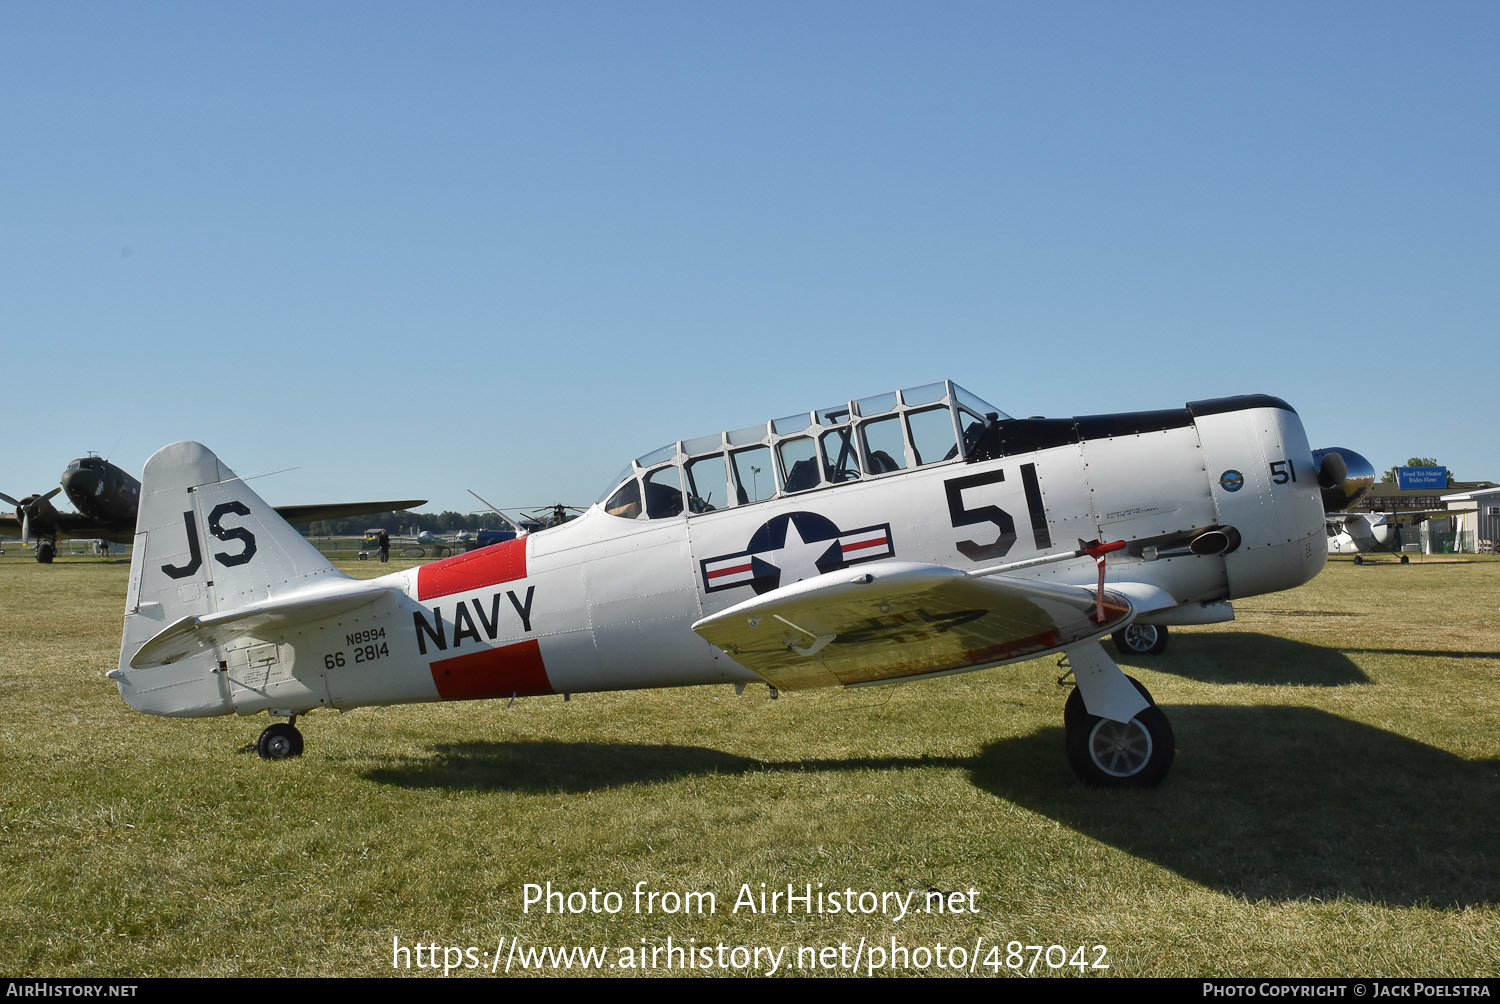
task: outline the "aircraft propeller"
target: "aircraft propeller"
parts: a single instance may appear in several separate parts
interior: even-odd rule
[[[41,511],[41,508],[62,490],[60,486],[41,496],[29,496],[21,500],[14,499],[0,492],[0,499],[6,503],[16,507],[16,512],[22,523],[22,546],[28,545],[30,540],[30,520],[33,515]]]
[[[1367,493],[1375,482],[1375,472],[1372,465],[1360,454],[1347,448],[1335,447],[1326,449],[1314,450],[1312,454],[1324,503],[1325,512],[1335,512],[1349,509]]]

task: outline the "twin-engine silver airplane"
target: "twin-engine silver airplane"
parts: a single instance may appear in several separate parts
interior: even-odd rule
[[[973,671],[1062,652],[1077,682],[1064,710],[1067,758],[1085,783],[1144,787],[1160,782],[1175,756],[1172,727],[1144,689],[1122,673],[1099,642],[1137,626],[1164,640],[1167,626],[1229,620],[1232,599],[1300,585],[1325,563],[1324,511],[1342,497],[1345,463],[1339,453],[1313,454],[1294,409],[1272,396],[1197,401],[1182,409],[1064,419],[1014,419],[946,381],[672,444],[630,462],[582,517],[517,539],[371,580],[352,580],[335,569],[204,446],[181,442],[161,449],[145,466],[119,667],[109,673],[132,708],[162,716],[271,715],[290,719],[265,728],[257,748],[269,760],[298,755],[304,746],[294,720],[311,709],[759,681],[779,690],[877,684]]]

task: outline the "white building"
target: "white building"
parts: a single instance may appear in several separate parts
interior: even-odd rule
[[[1450,508],[1463,509],[1472,508],[1476,511],[1459,513],[1454,516],[1458,532],[1458,546],[1454,549],[1474,553],[1496,553],[1500,546],[1500,488],[1485,488],[1441,496],[1441,501]]]

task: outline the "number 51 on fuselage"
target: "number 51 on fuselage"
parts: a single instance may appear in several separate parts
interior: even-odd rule
[[[947,380],[674,444],[633,460],[586,514],[561,526],[373,580],[351,580],[335,569],[202,445],[178,442],[146,463],[119,667],[110,673],[132,708],[172,716],[270,713],[291,718],[262,732],[259,752],[272,760],[302,752],[294,717],[313,709],[757,681],[785,690],[828,685],[859,686],[977,670],[1062,651],[1077,681],[1065,709],[1068,760],[1086,782],[1103,785],[1155,785],[1174,758],[1171,727],[1144,689],[1123,675],[1098,642],[1160,650],[1168,626],[1232,618],[1231,599],[1301,585],[1324,566],[1324,510],[1348,504],[1360,488],[1347,477],[1349,451],[1310,451],[1298,415],[1279,398],[1256,396],[1197,401],[1182,409],[1064,419],[1012,419]]]

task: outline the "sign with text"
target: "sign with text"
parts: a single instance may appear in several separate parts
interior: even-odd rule
[[[1399,490],[1445,489],[1447,485],[1447,468],[1440,466],[1434,467],[1400,467],[1396,469]]]

